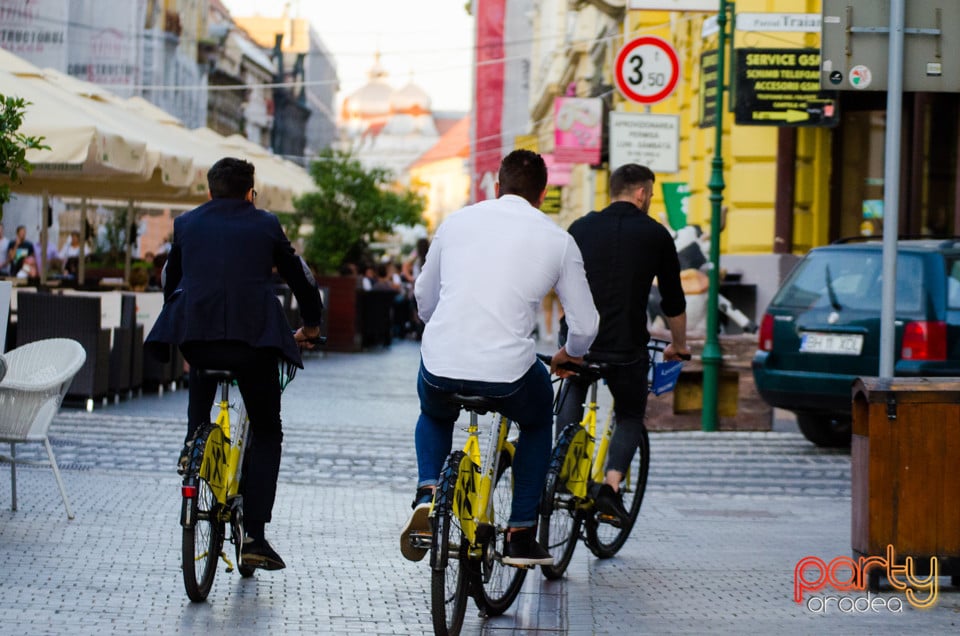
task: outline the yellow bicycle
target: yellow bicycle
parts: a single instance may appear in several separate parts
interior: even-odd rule
[[[208,597],[215,575],[218,562],[222,558],[229,573],[235,569],[234,563],[223,550],[226,523],[230,525],[230,542],[234,544],[234,553],[240,575],[245,578],[252,576],[256,568],[242,563],[241,552],[244,537],[242,496],[239,492],[242,474],[243,460],[249,434],[249,418],[242,398],[230,403],[230,388],[235,382],[234,372],[223,370],[201,370],[200,374],[217,381],[220,391],[219,412],[215,422],[198,430],[195,435],[181,487],[182,569],[185,590],[191,601],[202,602]],[[281,389],[285,388],[294,377],[297,367],[287,362],[281,362],[279,371],[281,375]],[[309,341],[315,345],[322,344],[326,338],[318,337]]]
[[[493,401],[488,398],[455,394],[449,399],[470,413],[467,441],[462,450],[449,454],[439,478],[430,515],[432,532],[410,536],[414,546],[429,549],[431,573],[431,607],[434,630],[437,635],[458,634],[462,625],[468,596],[473,596],[482,616],[497,616],[506,611],[518,595],[527,569],[502,564],[502,550],[512,504],[512,469],[515,442],[508,438],[511,421],[496,413]],[[479,439],[479,416],[493,412],[494,425],[490,429],[484,454]]]
[[[541,499],[539,530],[539,539],[554,558],[554,565],[540,567],[547,579],[560,579],[568,566],[583,528],[583,539],[591,551],[599,558],[609,558],[616,554],[626,542],[639,513],[647,482],[650,454],[648,431],[643,426],[638,448],[625,475],[620,490],[628,517],[622,521],[597,510],[593,496],[593,486],[603,483],[608,449],[615,427],[612,405],[602,431],[597,435],[597,398],[598,386],[607,367],[601,363],[588,361],[583,365],[570,364],[565,366],[591,381],[582,421],[568,424],[561,432],[556,440]],[[660,393],[673,387],[655,382],[667,370],[674,383],[681,363],[663,363],[662,353],[668,342],[652,338],[648,346],[650,377],[649,390]],[[538,354],[539,358],[549,364],[550,356]]]
[[[185,588],[190,601],[198,602],[206,600],[215,577],[218,559],[223,559],[229,572],[233,572],[234,564],[222,549],[225,538],[224,533],[226,522],[231,526],[230,539],[235,548],[235,557],[239,564],[243,537],[243,514],[242,497],[239,493],[243,457],[249,428],[249,419],[241,399],[231,407],[228,391],[236,379],[230,371],[200,370],[200,374],[218,380],[220,392],[219,413],[215,423],[198,431],[191,452],[190,461],[182,485],[181,525],[182,529],[182,569]],[[252,568],[241,563],[239,569],[241,576],[248,577],[254,573]],[[231,409],[236,415],[231,419]]]

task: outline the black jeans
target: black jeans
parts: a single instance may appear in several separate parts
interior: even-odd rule
[[[625,474],[639,443],[642,433],[648,392],[647,379],[649,361],[645,356],[634,362],[618,364],[607,363],[604,375],[614,400],[614,411],[616,426],[609,448],[606,470],[615,470]],[[556,419],[557,435],[569,422],[581,422],[589,383],[576,376],[564,379],[560,391],[560,407]]]
[[[240,492],[243,496],[244,520],[265,523],[271,520],[281,456],[282,432],[280,414],[280,389],[277,351],[269,348],[255,348],[243,342],[233,341],[186,342],[181,347],[184,357],[190,365],[187,439],[191,439],[197,427],[211,423],[211,406],[217,394],[217,382],[199,375],[198,369],[232,370],[236,375],[238,386],[250,419],[250,428],[242,471]]]

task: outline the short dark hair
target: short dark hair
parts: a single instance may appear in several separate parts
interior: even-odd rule
[[[226,157],[217,161],[209,170],[207,174],[208,187],[212,198],[228,198],[243,199],[248,191],[254,187],[254,176],[255,168],[252,163],[241,159],[230,157]]]
[[[640,186],[652,186],[655,181],[655,174],[647,167],[632,163],[628,163],[621,166],[614,170],[610,177],[609,188],[611,198],[615,198],[623,194]]]
[[[519,195],[536,207],[539,202],[539,197],[546,187],[547,183],[547,169],[543,158],[538,154],[529,150],[513,150],[501,162],[498,178],[499,184],[499,195],[510,194]]]

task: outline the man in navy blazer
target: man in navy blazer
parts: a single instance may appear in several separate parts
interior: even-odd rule
[[[315,280],[288,240],[276,216],[255,207],[254,166],[245,160],[227,157],[216,162],[207,173],[211,200],[175,219],[173,243],[166,263],[163,308],[146,341],[148,348],[159,351],[172,344],[179,347],[190,366],[187,444],[181,458],[187,454],[197,428],[209,423],[217,383],[199,375],[198,369],[232,369],[237,375],[239,388],[250,417],[251,439],[245,457],[241,487],[246,535],[241,555],[245,565],[273,570],[286,565],[265,539],[265,524],[271,520],[280,463],[282,437],[278,359],[282,358],[303,368],[299,347],[313,348],[307,341],[320,335],[322,302]],[[304,325],[293,334],[274,290],[273,267],[294,291]]]

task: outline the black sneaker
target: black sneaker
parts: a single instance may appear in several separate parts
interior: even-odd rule
[[[186,441],[181,451],[178,461],[177,473],[180,475],[184,475],[187,471],[189,464],[194,443],[193,440]]]
[[[421,561],[428,551],[432,536],[429,516],[432,506],[434,489],[430,487],[420,487],[417,491],[414,501],[411,505],[413,512],[401,531],[400,542],[401,553],[407,559],[413,561]]]
[[[279,570],[285,568],[285,564],[281,557],[276,553],[265,539],[254,539],[250,537],[245,537],[241,552],[241,564],[250,567],[267,570]]]
[[[550,554],[536,539],[536,527],[509,530],[505,539],[502,564],[523,567],[538,565],[554,565],[554,559]]]
[[[594,496],[596,508],[601,514],[611,518],[600,520],[607,521],[616,527],[621,527],[623,523],[627,522],[629,514],[623,505],[621,494],[613,489],[609,484],[604,483],[599,486]]]

